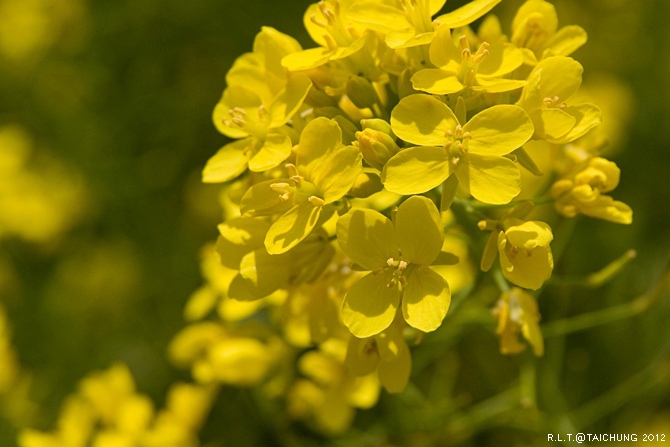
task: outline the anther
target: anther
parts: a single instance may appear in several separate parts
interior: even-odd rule
[[[320,27],[325,28],[328,26],[327,23],[322,21],[317,18],[316,14],[312,14],[311,16],[310,14],[310,21],[316,25]]]
[[[393,267],[395,262],[395,260],[391,257],[392,258],[388,258],[386,262],[389,267]]]
[[[325,205],[325,201],[323,199],[316,196],[310,196],[308,199],[308,200],[313,206],[317,207],[321,207]]]

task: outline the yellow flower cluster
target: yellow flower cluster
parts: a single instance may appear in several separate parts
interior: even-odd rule
[[[175,384],[169,390],[165,407],[159,411],[155,411],[152,401],[147,397],[136,392],[132,375],[125,365],[119,363],[104,371],[91,373],[80,382],[78,392],[72,395],[65,401],[55,431],[45,432],[28,429],[21,432],[18,440],[20,447],[193,447],[199,446],[197,434],[209,411],[214,392],[213,388],[181,383]]]
[[[559,27],[554,5],[544,0],[527,0],[518,10],[506,35],[498,18],[488,14],[501,0],[476,0],[441,15],[445,0],[323,0],[307,8],[303,22],[317,47],[305,49],[293,38],[266,26],[257,35],[251,52],[238,57],[226,77],[227,86],[212,115],[218,131],[234,140],[221,148],[204,166],[203,181],[224,184],[226,219],[220,226],[215,250],[208,249],[203,266],[208,284],[194,294],[186,309],[187,320],[196,321],[175,338],[171,352],[176,363],[191,367],[197,381],[243,386],[263,384],[269,394],[286,394],[289,415],[331,432],[346,429],[354,409],[375,405],[380,385],[390,392],[402,392],[411,377],[411,353],[408,342],[440,328],[449,310],[452,294],[475,286],[469,259],[481,258],[481,271],[491,271],[503,293],[495,310],[502,354],[520,353],[519,331],[531,343],[537,356],[544,352],[536,298],[522,289],[539,290],[550,277],[554,266],[551,221],[560,217],[542,204],[553,203],[560,216],[584,215],[630,224],[631,209],[606,195],[619,184],[619,168],[599,155],[591,137],[602,120],[598,106],[578,99],[583,67],[569,55],[586,42],[586,32],[578,26]],[[555,161],[540,169],[531,154],[538,146]],[[543,180],[539,189],[525,182],[522,170]],[[476,32],[469,24],[483,17]],[[209,317],[215,307],[219,317]]]

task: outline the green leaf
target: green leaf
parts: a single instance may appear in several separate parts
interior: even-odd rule
[[[228,144],[220,149],[217,153],[208,160],[202,174],[202,181],[206,183],[217,183],[229,181],[237,177],[247,170],[248,158],[244,151],[252,146],[257,140],[253,137],[249,137]]]
[[[354,208],[346,214],[338,219],[337,226],[337,240],[340,247],[353,261],[368,270],[374,270],[385,268],[388,258],[398,258],[398,246],[394,227],[390,220],[378,212],[367,209]]]
[[[449,175],[449,164],[447,151],[441,147],[415,147],[402,150],[390,159],[384,167],[381,178],[385,188],[389,191],[405,195],[424,193],[440,185]]]
[[[412,196],[399,206],[395,220],[395,228],[399,247],[405,260],[414,264],[431,265],[441,251],[444,235],[439,212],[432,201],[422,196]]]
[[[438,328],[446,315],[450,305],[451,295],[448,284],[443,277],[428,267],[421,267],[413,270],[408,274],[406,286],[403,293],[402,304],[403,315],[407,323],[411,326],[424,332],[431,332]]]
[[[290,156],[292,147],[291,141],[288,136],[277,133],[272,133],[267,135],[263,146],[254,154],[249,159],[249,170],[256,172],[262,172],[277,167]]]
[[[276,221],[272,225],[268,231],[265,240],[265,246],[269,254],[280,254],[288,251],[304,239],[316,226],[323,207],[313,205],[308,201],[302,201],[289,210]]]
[[[387,287],[393,277],[392,270],[379,274],[370,273],[351,286],[344,299],[342,310],[342,320],[354,336],[361,338],[376,335],[388,327],[394,319],[399,303],[399,292],[397,287]]]
[[[449,130],[453,131],[458,124],[456,117],[449,107],[437,99],[423,94],[417,94],[403,97],[393,110],[391,116],[391,123],[393,131],[400,138],[413,144],[429,146],[443,146],[446,140],[446,132]]]
[[[520,173],[518,167],[509,159],[502,157],[490,157],[470,153],[468,157],[463,157],[457,167],[456,172],[460,183],[467,187],[474,198],[488,204],[507,204],[520,193]]]
[[[469,132],[471,136],[467,144],[470,154],[493,155],[505,155],[520,147],[532,137],[534,129],[531,119],[523,108],[512,105],[495,105],[475,115],[463,128],[463,132]]]

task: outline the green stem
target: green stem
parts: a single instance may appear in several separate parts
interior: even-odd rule
[[[670,267],[664,275],[655,285],[653,289],[629,302],[611,307],[598,311],[583,314],[555,321],[542,325],[541,329],[545,338],[559,336],[607,324],[637,315],[642,313],[648,309],[663,296],[670,287]]]

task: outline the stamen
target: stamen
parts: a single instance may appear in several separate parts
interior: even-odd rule
[[[323,28],[325,28],[329,25],[327,23],[322,21],[317,18],[316,14],[312,14],[311,16],[310,14],[310,21],[316,25]]]
[[[317,207],[321,207],[325,205],[325,201],[323,199],[316,196],[310,196],[308,199],[308,200],[313,206]]]

